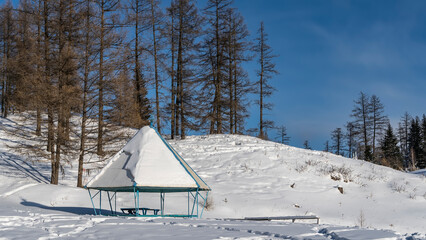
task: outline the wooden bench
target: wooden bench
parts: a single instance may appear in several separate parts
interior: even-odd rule
[[[246,220],[259,221],[263,221],[282,220],[292,220],[292,222],[295,222],[296,219],[303,220],[310,219],[317,220],[317,224],[319,224],[320,220],[321,219],[317,216],[316,216],[310,215],[312,216],[290,216],[272,217],[247,217],[243,219]]]
[[[147,215],[148,210],[153,212],[153,215],[158,215],[159,209],[143,208],[139,208],[139,211],[143,213],[140,215]],[[136,215],[136,209],[138,208],[121,208],[121,212],[122,210],[123,214],[132,215]]]

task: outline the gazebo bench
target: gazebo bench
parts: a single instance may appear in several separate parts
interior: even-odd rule
[[[122,210],[123,214],[132,215],[136,215],[136,212],[137,208],[121,208],[121,212]],[[139,212],[140,210],[142,213],[142,215],[147,215],[148,210],[149,211],[152,211],[154,215],[158,215],[159,209],[143,208],[139,208]]]

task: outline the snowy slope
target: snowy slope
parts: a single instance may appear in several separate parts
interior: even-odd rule
[[[170,141],[174,146],[213,189],[212,196],[215,210],[206,213],[206,217],[278,216],[287,215],[308,215],[312,214],[320,216],[323,222],[342,225],[360,225],[360,217],[363,216],[363,226],[390,229],[401,232],[426,232],[426,178],[420,175],[399,172],[389,168],[372,164],[364,161],[344,158],[333,154],[295,148],[247,136],[227,135],[217,135],[213,136],[194,136],[182,141]],[[343,194],[339,193],[338,186],[343,187]]]
[[[270,239],[274,238],[315,239],[426,239],[426,176],[404,173],[358,160],[349,159],[326,153],[295,148],[246,136],[231,135],[191,136],[184,140],[170,142],[189,164],[206,182],[213,190],[210,195],[211,208],[204,213],[204,220],[193,219],[101,217],[92,215],[91,204],[86,190],[75,188],[77,162],[72,160],[65,167],[65,175],[58,186],[49,185],[50,168],[47,162],[30,162],[21,154],[8,147],[19,142],[28,143],[22,138],[10,135],[5,129],[22,128],[16,124],[23,122],[16,117],[11,119],[0,119],[0,239],[24,239],[73,238],[82,237],[92,239],[102,238],[115,239],[125,235],[131,238],[148,239],[154,236],[160,239],[235,239]],[[318,215],[321,219],[321,224],[278,222],[254,222],[224,219],[263,216],[286,216],[291,215]],[[182,207],[181,203],[185,196],[172,195],[166,198],[166,210],[177,213]],[[142,196],[143,205],[158,207],[158,196]],[[123,194],[117,197],[121,207],[131,205],[132,198]],[[123,146],[122,142],[112,147],[118,150]],[[337,188],[343,188],[343,195]],[[85,181],[94,176],[93,172]]]

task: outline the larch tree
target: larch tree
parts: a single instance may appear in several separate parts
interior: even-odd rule
[[[170,111],[170,119],[171,139],[174,139],[178,131],[176,121],[176,104],[175,106],[176,100],[176,76],[175,65],[177,38],[176,32],[177,12],[176,2],[172,1],[170,6],[167,10],[167,15],[168,19],[165,30],[168,37],[168,41],[170,48],[170,64],[168,70],[168,74],[170,78],[170,103],[169,107]]]
[[[384,107],[380,100],[376,95],[372,95],[369,102],[370,102],[371,108],[371,114],[372,136],[372,155],[373,161],[375,160],[376,150],[376,143],[378,138],[380,137],[387,126],[389,121],[387,116],[384,113]]]
[[[149,125],[149,121],[152,113],[150,102],[147,96],[148,92],[147,90],[148,80],[144,71],[146,64],[144,62],[146,58],[147,49],[144,45],[143,41],[143,36],[149,28],[148,12],[150,12],[149,2],[146,0],[133,0],[129,2],[128,10],[130,10],[128,18],[129,25],[133,27],[133,34],[134,38],[130,42],[134,45],[129,48],[133,49],[131,55],[133,59],[132,63],[133,67],[135,91],[134,95],[137,103],[139,116],[138,121],[136,121],[135,127],[139,128],[146,125]]]
[[[209,25],[208,29],[206,31],[205,39],[203,45],[203,56],[202,54],[205,75],[204,88],[210,92],[209,96],[212,96],[212,99],[207,100],[211,105],[211,110],[208,112],[207,117],[210,122],[209,134],[218,133],[223,133],[224,129],[223,124],[225,120],[224,114],[226,110],[227,103],[224,97],[224,92],[226,73],[225,44],[226,46],[226,27],[227,11],[232,1],[230,0],[208,0],[207,5],[204,11]]]
[[[372,155],[370,141],[372,125],[371,114],[371,105],[369,101],[369,97],[364,93],[360,92],[359,98],[354,101],[355,105],[351,115],[354,119],[353,123],[355,130],[356,134],[360,139],[362,146],[363,158],[368,161],[372,161]]]
[[[273,126],[273,122],[266,120],[264,116],[266,110],[271,110],[273,104],[265,102],[265,98],[269,97],[275,89],[270,85],[269,81],[274,75],[279,73],[275,70],[275,63],[273,63],[273,59],[277,56],[272,53],[272,49],[268,44],[268,35],[265,31],[263,22],[261,22],[260,27],[258,31],[258,35],[254,49],[257,54],[259,68],[257,72],[257,75],[259,79],[255,84],[258,86],[257,90],[257,94],[259,94],[259,100],[256,102],[259,106],[259,138],[265,138],[265,128],[270,128]]]
[[[288,136],[287,129],[284,125],[282,125],[276,129],[278,130],[277,141],[278,139],[280,143],[288,145],[290,141],[290,137]]]
[[[83,187],[83,174],[85,154],[88,150],[87,143],[89,134],[94,134],[88,128],[88,124],[91,118],[95,118],[95,114],[93,110],[96,103],[94,100],[96,71],[95,70],[96,66],[95,62],[96,58],[96,48],[94,43],[96,42],[96,35],[94,31],[93,20],[95,13],[93,0],[86,0],[82,3],[81,10],[81,14],[83,25],[85,27],[80,28],[80,35],[82,36],[79,48],[81,56],[79,66],[80,64],[80,77],[81,99],[80,112],[81,116],[80,137],[77,184],[77,187]]]
[[[159,73],[160,58],[159,49],[160,44],[159,38],[161,37],[160,32],[162,24],[161,19],[163,19],[163,14],[159,6],[159,0],[149,0],[149,12],[150,22],[152,33],[152,49],[151,53],[154,61],[154,72],[155,94],[155,101],[156,123],[157,129],[160,134],[161,132],[161,124],[160,93],[160,89],[161,81]]]
[[[107,87],[108,81],[111,75],[111,66],[108,64],[112,62],[113,56],[110,51],[118,37],[115,35],[116,23],[117,19],[115,14],[119,5],[119,0],[95,0],[99,14],[96,17],[97,29],[98,37],[97,35],[98,53],[98,78],[97,82],[98,92],[98,115],[97,113],[98,121],[97,148],[97,154],[102,156],[104,153],[103,147],[104,143],[104,135],[105,121],[104,123],[105,114],[104,110],[105,106],[105,102],[104,95]]]
[[[325,144],[324,145],[324,150],[322,151],[326,152],[330,152],[329,140],[326,140]]]
[[[332,131],[331,136],[332,143],[331,147],[335,152],[338,156],[339,155],[343,154],[343,143],[344,135],[341,128],[336,128],[336,129]]]
[[[251,45],[251,44],[248,40],[249,33],[242,17],[235,8],[228,8],[226,12],[225,48],[226,69],[227,68],[225,82],[227,87],[224,92],[227,94],[227,100],[228,104],[224,108],[228,107],[229,133],[241,133],[244,125],[244,121],[248,116],[247,108],[248,104],[246,97],[247,94],[253,92],[252,86],[248,80],[248,75],[241,65],[246,62],[252,59],[247,53]]]
[[[175,117],[175,133],[180,135],[181,139],[185,138],[187,129],[196,129],[196,124],[192,121],[199,117],[198,109],[200,109],[196,103],[194,94],[197,90],[197,69],[198,65],[197,58],[199,46],[196,40],[197,40],[201,33],[202,18],[200,16],[194,2],[190,0],[176,0],[172,2],[172,6],[174,6],[173,14],[175,14],[174,18],[176,21],[173,32],[176,38],[176,56],[175,67],[171,68],[175,70],[175,86],[172,87],[175,91],[174,113]]]
[[[10,1],[8,1],[1,7],[0,18],[1,24],[0,29],[0,33],[1,55],[2,59],[1,63],[1,116],[6,118],[11,108],[11,104],[13,80],[12,77],[13,71],[11,68],[10,60],[11,60],[15,50],[14,47],[15,42],[14,39],[16,34],[14,20],[13,7]]]
[[[348,122],[346,125],[346,132],[345,136],[346,140],[346,144],[349,158],[353,158],[355,156],[353,156],[356,151],[356,146],[357,144],[355,138],[355,128],[353,123],[352,122]]]

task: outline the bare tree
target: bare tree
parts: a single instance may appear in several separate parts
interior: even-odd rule
[[[152,37],[153,47],[152,52],[154,60],[154,75],[155,89],[156,123],[157,129],[161,134],[160,101],[160,85],[161,81],[160,80],[158,70],[159,72],[159,53],[158,55],[159,42],[158,40],[159,36],[157,33],[160,24],[161,24],[160,20],[162,19],[163,15],[159,7],[159,0],[150,0],[149,4],[150,6],[150,17],[151,21]]]
[[[2,63],[1,76],[1,86],[2,90],[1,95],[1,116],[7,118],[8,114],[11,107],[12,89],[12,77],[13,71],[11,67],[10,61],[12,57],[14,49],[14,34],[16,34],[16,30],[14,28],[14,22],[13,9],[12,5],[10,1],[7,1],[1,10],[0,17],[2,23],[0,28],[1,46]]]
[[[360,92],[359,98],[355,101],[355,105],[351,115],[354,118],[353,125],[354,126],[356,135],[360,138],[363,145],[363,150],[364,156],[363,156],[365,160],[370,161],[372,160],[372,156],[371,149],[370,140],[372,124],[371,115],[371,105],[368,97],[364,92]]]
[[[324,152],[330,152],[330,150],[329,141],[327,140],[324,145]]]
[[[343,152],[343,137],[344,139],[343,133],[341,129],[342,128],[336,128],[332,133],[331,135],[332,143],[331,147],[335,152],[337,155],[341,155]]]
[[[181,139],[185,139],[187,128],[193,129],[195,126],[191,121],[191,119],[197,118],[198,111],[200,108],[195,103],[194,97],[194,92],[196,92],[196,80],[197,75],[196,70],[197,63],[195,62],[199,47],[196,41],[201,32],[201,25],[202,21],[194,2],[189,0],[177,0],[172,4],[176,8],[173,12],[176,16],[176,28],[172,31],[176,31],[177,45],[176,54],[176,75],[175,80],[176,86],[171,88],[175,90],[175,97],[176,97],[174,105],[175,113],[176,134],[180,131],[180,135]]]
[[[107,63],[106,62],[112,58],[112,55],[108,53],[113,44],[116,39],[114,35],[114,31],[116,22],[116,18],[114,14],[117,9],[119,2],[118,0],[94,0],[99,10],[99,15],[98,17],[99,25],[98,33],[99,31],[98,39],[99,47],[98,72],[99,70],[97,83],[98,89],[98,125],[97,148],[97,155],[104,155],[103,146],[104,142],[103,141],[105,122],[104,124],[104,106],[105,108],[104,92],[106,87],[105,84],[105,77],[110,74]]]
[[[228,114],[229,118],[229,133],[242,133],[241,129],[244,124],[244,120],[248,115],[247,110],[248,102],[246,99],[246,95],[253,91],[252,85],[249,83],[247,75],[241,65],[245,62],[249,61],[252,58],[247,53],[251,45],[247,38],[249,34],[242,16],[233,7],[226,10],[226,28],[225,35],[226,37],[225,52],[224,56],[226,60],[227,74],[226,82],[227,88],[225,92],[227,95],[227,106],[222,106],[224,109],[229,108]]]
[[[352,158],[354,154],[356,151],[356,146],[357,144],[355,138],[355,128],[353,123],[352,122],[348,122],[346,125],[346,136],[345,134],[346,139],[347,149],[349,158]]]
[[[371,111],[372,136],[372,153],[373,161],[374,161],[376,153],[376,144],[378,137],[382,135],[383,131],[386,130],[389,121],[387,116],[385,115],[384,114],[384,107],[380,100],[376,95],[372,95],[370,99]]]
[[[290,141],[290,137],[288,136],[287,129],[284,125],[281,125],[278,129],[278,134],[277,139],[279,139],[279,141],[283,144],[284,144],[288,145]]]
[[[204,42],[204,55],[203,57],[205,66],[207,67],[205,73],[205,84],[213,84],[213,89],[212,93],[213,99],[211,102],[211,110],[209,114],[210,122],[210,133],[223,133],[224,110],[223,107],[226,103],[224,98],[223,87],[226,74],[225,52],[225,42],[226,38],[225,34],[226,28],[226,12],[232,0],[209,0],[205,9],[205,13],[207,16],[208,22],[210,26],[207,31],[206,38]]]
[[[258,85],[258,90],[259,98],[258,102],[259,108],[259,138],[265,138],[265,134],[264,129],[270,127],[269,121],[264,120],[264,110],[270,110],[272,106],[270,103],[266,103],[264,99],[272,94],[275,89],[269,84],[268,80],[272,78],[272,76],[279,73],[275,69],[275,64],[271,61],[277,56],[272,54],[272,50],[268,43],[268,36],[265,31],[263,22],[261,22],[260,27],[258,31],[258,36],[256,39],[257,42],[253,50],[258,54],[259,60],[258,58],[259,69],[257,73],[259,80],[254,84]]]

